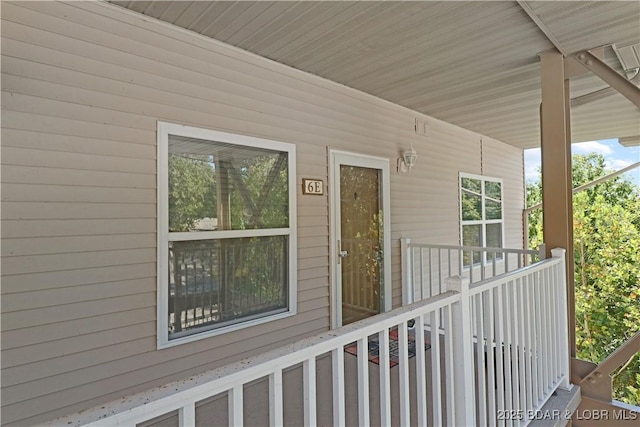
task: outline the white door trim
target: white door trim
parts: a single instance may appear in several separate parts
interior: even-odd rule
[[[341,327],[341,271],[337,262],[339,249],[337,243],[340,237],[339,198],[339,176],[341,164],[382,170],[382,199],[383,221],[383,251],[384,255],[383,264],[384,271],[383,280],[382,311],[390,311],[392,307],[391,276],[391,238],[390,215],[390,163],[388,159],[343,151],[329,149],[329,195],[330,217],[330,249],[331,283],[330,303],[331,309],[331,329]]]

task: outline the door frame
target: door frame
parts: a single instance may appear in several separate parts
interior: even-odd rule
[[[383,235],[383,267],[381,308],[382,312],[390,311],[392,307],[391,276],[391,238],[390,215],[390,164],[389,159],[338,150],[329,149],[329,167],[330,249],[329,257],[331,274],[330,289],[331,330],[342,326],[341,311],[342,302],[341,281],[341,268],[337,262],[339,249],[337,243],[340,238],[340,230],[339,206],[340,200],[339,181],[340,165],[344,164],[353,166],[377,169],[382,172],[381,183],[382,187]]]

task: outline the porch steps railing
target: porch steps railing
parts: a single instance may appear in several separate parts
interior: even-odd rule
[[[563,250],[553,250],[553,258],[471,285],[468,280],[458,277],[446,279],[448,288],[441,294],[286,346],[183,381],[172,383],[77,416],[53,421],[51,425],[133,425],[177,411],[180,426],[211,424],[199,410],[216,395],[226,399],[226,424],[236,426],[247,424],[277,426],[294,423],[309,426],[317,426],[320,414],[329,411],[332,425],[496,425],[526,425],[558,386],[568,388],[568,353]],[[267,402],[268,413],[262,423],[254,420],[255,389],[250,393],[252,401],[245,402],[247,390],[261,380],[269,385],[262,388],[262,399]],[[286,385],[302,392],[287,394],[301,401],[296,415],[284,409],[291,404],[285,401]],[[324,402],[318,384],[331,378],[329,402]],[[370,362],[371,340],[376,340],[379,347],[378,366]],[[298,370],[299,386],[291,386],[291,370]],[[430,331],[421,331],[421,325],[430,324]],[[347,393],[347,384],[356,390]],[[424,352],[425,344],[432,347]]]

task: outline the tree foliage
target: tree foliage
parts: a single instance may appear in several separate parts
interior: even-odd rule
[[[640,329],[640,189],[629,181],[618,177],[574,195],[573,204],[576,317],[576,341],[578,358],[598,363],[606,357]],[[624,367],[614,374],[614,398],[635,404],[640,404],[640,355],[635,355]],[[609,173],[602,155],[593,153],[588,155],[573,155],[573,174],[574,188],[592,181]],[[534,247],[543,241],[542,230],[542,214],[539,209],[530,215],[530,245]],[[531,206],[541,201],[541,183],[527,184],[527,205]]]
[[[190,156],[170,155],[168,163],[169,198],[169,230],[175,232],[188,231],[193,228],[197,220],[208,217],[216,217],[216,202],[215,171],[211,166],[209,156]]]

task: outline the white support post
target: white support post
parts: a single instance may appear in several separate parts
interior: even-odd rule
[[[562,259],[561,267],[558,271],[556,278],[557,282],[558,280],[556,297],[558,302],[559,330],[559,348],[562,355],[560,365],[561,370],[564,377],[559,387],[565,390],[570,390],[572,386],[569,381],[570,377],[570,355],[568,351],[569,347],[569,327],[567,306],[566,277],[565,273],[566,253],[565,249],[559,248],[551,249],[552,257]],[[568,350],[565,355],[564,350]]]
[[[180,408],[178,412],[179,424],[180,427],[195,427],[195,403],[191,402]]]
[[[228,409],[229,425],[235,427],[243,427],[243,387],[244,386],[240,385],[235,387],[228,391]]]
[[[473,339],[471,331],[471,309],[469,291],[469,281],[458,276],[445,279],[448,290],[460,290],[460,301],[452,305],[452,330],[447,332],[452,333],[453,345],[454,379],[453,377],[455,409],[455,421],[452,425],[475,425],[475,398],[474,393],[475,385],[474,380]]]
[[[412,261],[411,246],[410,248],[411,239],[407,238],[401,238],[401,245],[402,279],[402,297],[403,305],[407,305],[414,302],[413,294],[414,290],[413,291],[412,274],[413,274]]]

